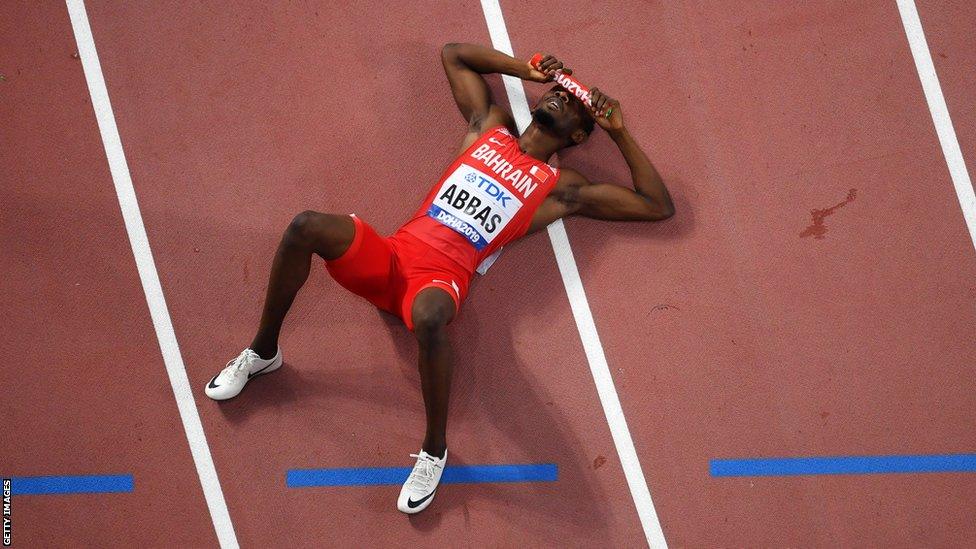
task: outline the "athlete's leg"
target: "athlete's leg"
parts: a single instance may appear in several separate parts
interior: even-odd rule
[[[306,211],[296,215],[283,234],[273,262],[259,328],[251,344],[250,348],[263,358],[273,357],[277,353],[279,333],[284,319],[298,292],[308,278],[312,255],[316,254],[326,260],[338,259],[350,246],[355,236],[355,224],[351,216],[326,214],[310,211]]]
[[[417,294],[412,306],[412,317],[414,332],[419,344],[419,367],[423,397],[426,411],[427,427],[423,450],[434,456],[443,457],[446,449],[446,432],[448,405],[452,368],[451,348],[446,329],[447,324],[453,319],[456,311],[455,301],[448,292],[437,287],[428,287]]]

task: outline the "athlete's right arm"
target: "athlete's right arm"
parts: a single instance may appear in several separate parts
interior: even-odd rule
[[[496,50],[475,44],[457,43],[448,43],[442,49],[442,62],[456,102],[468,125],[468,131],[462,148],[466,148],[488,128],[498,125],[503,125],[514,130],[514,122],[510,113],[492,103],[490,89],[481,74],[499,73],[537,82],[546,82],[552,76],[534,69],[528,64]]]

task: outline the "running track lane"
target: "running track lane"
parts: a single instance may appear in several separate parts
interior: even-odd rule
[[[598,326],[613,326],[600,333],[667,539],[673,546],[850,545],[866,539],[884,546],[970,545],[976,534],[969,516],[976,479],[971,475],[740,479],[710,478],[707,462],[715,457],[970,453],[976,444],[970,416],[976,402],[970,367],[976,357],[975,259],[894,2],[787,6],[777,2],[737,2],[700,4],[564,3],[556,12],[537,2],[502,2],[516,54],[552,50],[572,65],[580,78],[621,99],[628,124],[672,185],[679,214],[672,220],[652,226],[610,224],[576,218],[566,223]],[[561,160],[598,179],[626,182],[628,173],[608,140],[599,136]],[[972,88],[951,100],[972,105]],[[810,210],[824,210],[823,225],[815,223]],[[545,88],[535,85],[530,100]]]
[[[178,546],[212,544],[215,540],[159,353],[126,236],[87,91],[68,16],[63,4],[51,3],[5,3],[0,9],[0,49],[2,57],[0,158],[3,214],[0,218],[0,275],[4,288],[0,295],[0,343],[7,352],[7,364],[0,371],[0,438],[3,442],[1,474],[13,476],[132,474],[132,492],[70,495],[14,495],[12,505],[14,546],[64,546],[67,540],[97,546],[148,546],[162,542]]]
[[[666,549],[667,545],[626,421],[585,292],[572,249],[562,220],[558,220],[547,227],[547,231],[588,363],[615,446],[616,454],[620,461],[648,545],[656,549]],[[515,55],[498,0],[482,0],[481,4],[494,48],[509,55]],[[531,122],[530,106],[526,99],[523,84],[516,78],[506,75],[503,79],[514,119],[519,131],[524,131]]]
[[[973,46],[973,30],[976,25],[976,3],[954,0],[916,0],[917,7],[951,118],[970,176],[976,173],[976,114],[972,106],[972,90],[976,88],[976,73],[970,69],[976,65],[976,50]]]
[[[199,392],[212,374],[247,343],[257,321],[268,266],[282,228],[302,208],[356,213],[387,233],[405,219],[454,152],[465,127],[455,109],[438,59],[440,45],[451,40],[488,41],[480,9],[445,3],[424,13],[378,11],[367,3],[350,7],[351,20],[305,5],[282,9],[255,2],[234,11],[170,3],[121,7],[91,4],[89,15],[148,233],[190,378]],[[200,410],[241,545],[276,543],[357,545],[365,532],[375,544],[455,542],[552,545],[562,540],[627,545],[643,537],[586,364],[547,241],[536,237],[510,249],[474,291],[454,329],[460,357],[452,406],[452,464],[557,463],[558,483],[451,486],[439,492],[434,508],[409,519],[395,512],[396,487],[287,490],[283,472],[296,468],[405,466],[419,443],[423,422],[412,338],[388,318],[336,287],[317,265],[283,335],[286,368],[248,387],[241,398],[220,405],[201,401]]]

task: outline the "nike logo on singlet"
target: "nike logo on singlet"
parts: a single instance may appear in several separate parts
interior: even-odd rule
[[[451,280],[450,282],[444,280],[436,279],[432,279],[432,283],[439,283],[448,286],[453,289],[456,296],[460,298],[459,288],[455,281]]]

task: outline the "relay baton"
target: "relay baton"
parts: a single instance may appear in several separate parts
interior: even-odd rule
[[[574,95],[590,108],[592,106],[590,90],[577,79],[571,75],[565,73],[561,70],[556,70],[553,74],[553,80],[569,92]],[[544,57],[542,53],[537,53],[530,59],[529,64],[535,69],[539,71],[541,62]],[[609,108],[604,116],[608,119],[614,109]]]

